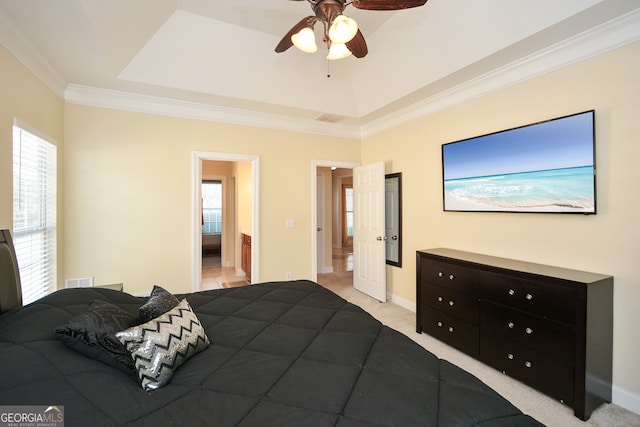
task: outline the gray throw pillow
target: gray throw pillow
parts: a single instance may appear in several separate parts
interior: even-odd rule
[[[95,300],[88,307],[87,311],[74,317],[64,324],[54,328],[53,333],[69,347],[90,358],[95,359],[129,373],[135,373],[135,368],[133,362],[125,346],[116,339],[115,333],[140,323],[136,318],[120,307],[105,301]]]
[[[160,286],[154,285],[153,289],[145,304],[140,307],[139,312],[139,318],[142,323],[149,321],[169,311],[179,304],[180,301],[171,293]]]

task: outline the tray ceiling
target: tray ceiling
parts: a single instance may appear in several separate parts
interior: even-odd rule
[[[367,11],[349,7],[344,12],[357,20],[369,46],[369,53],[364,59],[348,58],[328,63],[323,52],[305,54],[294,48],[277,55],[274,48],[283,35],[303,17],[312,14],[309,3],[283,0],[61,0],[0,0],[0,41],[53,88],[71,101],[90,103],[92,98],[111,96],[111,102],[156,103],[160,100],[189,109],[199,108],[209,112],[260,117],[262,121],[285,123],[316,121],[326,125],[358,130],[440,95],[516,63],[530,62],[536,55],[614,20],[636,16],[639,8],[637,0],[547,0],[525,1],[501,0],[430,0],[423,7],[395,12]]]

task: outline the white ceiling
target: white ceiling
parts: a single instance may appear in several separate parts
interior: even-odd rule
[[[0,42],[67,101],[151,112],[357,136],[389,123],[438,109],[601,52],[640,39],[640,0],[429,0],[425,6],[401,11],[367,11],[348,6],[344,12],[357,20],[370,50],[365,59],[348,58],[328,63],[323,50],[309,55],[292,48],[281,54],[274,53],[275,45],[294,24],[313,13],[307,1],[263,0],[0,0]]]

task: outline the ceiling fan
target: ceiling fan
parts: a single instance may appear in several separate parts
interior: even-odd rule
[[[314,26],[317,22],[321,22],[323,26],[323,41],[329,50],[328,60],[344,58],[352,54],[357,58],[361,58],[367,55],[368,49],[364,38],[357,25],[356,21],[343,15],[344,9],[350,4],[359,9],[385,11],[406,9],[424,5],[428,0],[305,0],[310,3],[315,15],[305,17],[292,28],[287,33],[275,48],[276,53],[282,53],[294,45],[305,52],[312,53],[317,51],[317,46],[315,41]],[[306,1],[304,0],[292,0],[296,1]]]

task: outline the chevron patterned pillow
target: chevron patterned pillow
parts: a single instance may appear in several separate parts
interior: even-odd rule
[[[191,308],[187,300],[183,299],[176,307],[164,314],[146,323],[115,333],[118,340],[127,347],[133,359],[141,385],[145,390],[150,391],[157,389],[167,384],[173,375],[174,371],[190,357],[206,348],[209,344],[209,340],[199,320]]]

